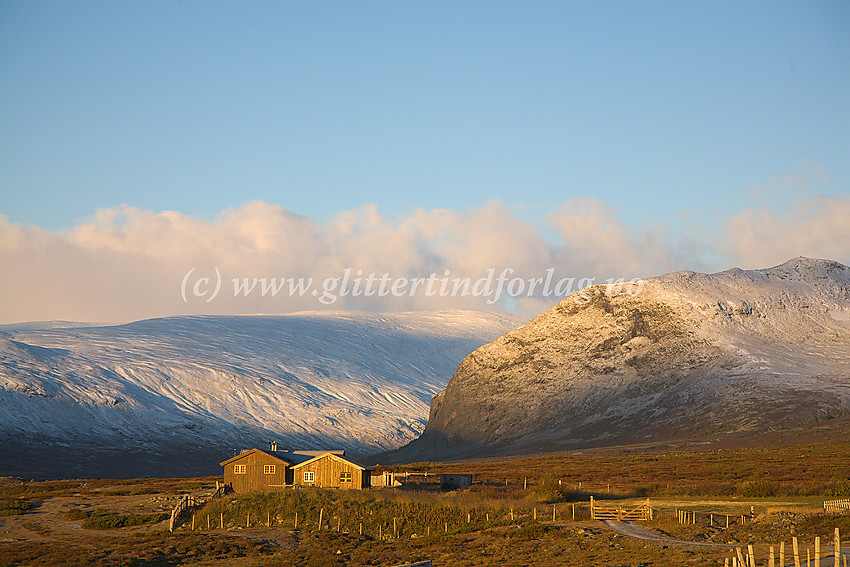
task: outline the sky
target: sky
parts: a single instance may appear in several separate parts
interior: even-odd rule
[[[406,297],[351,297],[323,305],[309,293],[303,298],[184,298],[187,286],[216,273],[228,285],[235,278],[312,277],[318,282],[351,271],[390,273],[394,279],[438,273],[477,279],[490,268],[528,279],[556,270],[560,277],[646,277],[678,269],[763,268],[802,254],[850,263],[850,7],[847,2],[249,2],[33,2],[0,3],[0,264],[0,323],[41,319],[122,320],[183,313],[283,312],[307,309],[395,310],[469,307],[536,312],[559,298]]]

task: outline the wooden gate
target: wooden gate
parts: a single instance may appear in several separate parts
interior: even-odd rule
[[[635,508],[630,509],[626,509],[622,507],[617,507],[602,505],[591,496],[590,503],[590,507],[591,519],[598,520],[616,520],[620,521],[641,520],[652,520],[652,510],[649,499]]]

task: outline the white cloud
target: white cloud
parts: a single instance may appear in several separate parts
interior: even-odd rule
[[[524,220],[496,201],[465,213],[449,210],[418,210],[397,221],[386,219],[373,204],[341,212],[323,224],[292,213],[278,206],[258,201],[224,211],[211,222],[170,211],[152,212],[125,206],[101,211],[69,232],[55,232],[14,224],[0,216],[0,261],[5,268],[0,275],[0,322],[54,319],[86,321],[119,321],[187,313],[273,313],[320,309],[388,311],[453,308],[494,309],[483,297],[426,296],[421,288],[413,297],[347,297],[325,306],[310,293],[302,297],[259,295],[258,287],[250,297],[234,297],[232,278],[311,278],[319,294],[324,278],[340,278],[346,268],[396,278],[423,277],[449,269],[451,277],[481,278],[489,270],[514,269],[510,277],[531,278],[544,276],[547,269],[554,269],[556,278],[644,277],[679,269],[720,269],[736,263],[744,267],[766,267],[800,254],[850,261],[850,198],[819,197],[802,201],[794,212],[779,214],[766,209],[742,210],[724,223],[722,235],[676,237],[662,224],[633,228],[620,221],[614,209],[594,199],[568,200],[545,220],[562,241],[547,241],[542,227]],[[181,282],[189,269],[195,268],[189,284],[201,277],[214,278],[216,267],[224,279],[219,296],[210,303],[189,293],[185,303],[181,296]],[[509,307],[531,314],[554,304],[558,298],[538,296],[509,302]]]
[[[743,268],[760,268],[776,265],[794,257],[803,256],[836,260],[845,264],[850,264],[850,197],[822,196],[798,200],[796,207],[787,212],[777,213],[766,207],[742,210],[726,221],[724,234],[717,238],[717,246],[731,262]]]

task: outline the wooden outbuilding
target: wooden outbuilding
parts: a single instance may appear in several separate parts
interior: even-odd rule
[[[353,462],[340,455],[328,452],[292,466],[294,485],[346,489],[363,489],[371,487],[371,469]]]
[[[472,485],[472,474],[458,474],[440,474],[440,486],[442,490],[454,490],[468,488]]]

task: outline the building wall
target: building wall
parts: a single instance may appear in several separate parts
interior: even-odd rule
[[[256,452],[245,455],[239,459],[224,466],[224,484],[231,484],[235,492],[240,493],[249,492],[255,490],[283,490],[286,483],[287,467],[285,463],[260,452]],[[272,474],[264,474],[264,465],[274,465],[276,471]],[[234,465],[244,465],[246,473],[236,475]]]
[[[441,474],[441,489],[446,490],[453,490],[471,487],[472,476],[467,474]]]
[[[293,481],[295,485],[347,489],[360,489],[370,487],[368,471],[364,471],[343,461],[339,461],[328,456],[326,456],[316,461],[293,469]],[[314,472],[314,482],[304,482],[304,472]],[[351,473],[351,482],[340,482],[342,472]]]

